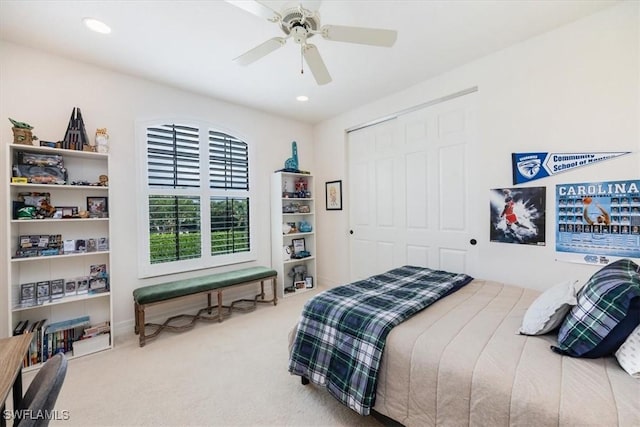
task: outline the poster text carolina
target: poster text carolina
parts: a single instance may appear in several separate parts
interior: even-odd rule
[[[591,196],[596,195],[608,195],[616,193],[624,194],[633,193],[638,193],[638,187],[636,182],[620,182],[619,183],[597,184],[583,185],[561,186],[558,187],[558,194],[562,196],[580,196],[587,195]]]

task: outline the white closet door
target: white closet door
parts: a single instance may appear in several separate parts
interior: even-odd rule
[[[477,179],[478,168],[474,161],[475,124],[473,103],[476,95],[470,94],[406,114],[396,119],[349,133],[348,142],[349,168],[350,249],[351,280],[357,280],[406,264],[473,274],[476,269],[477,247],[473,242],[478,239],[479,230],[472,229],[479,221],[470,221],[471,216],[488,214],[488,206]]]

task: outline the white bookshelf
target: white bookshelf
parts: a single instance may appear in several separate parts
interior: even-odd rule
[[[306,292],[316,287],[316,246],[315,195],[314,180],[312,175],[306,174],[283,172],[277,172],[272,175],[271,188],[271,193],[272,268],[278,272],[277,285],[279,297],[287,297]],[[285,247],[292,247],[295,242],[300,242],[302,238],[304,242],[304,246],[309,255],[303,258],[289,258],[286,254]],[[295,287],[293,278],[289,276],[289,272],[299,266],[305,266],[307,279],[303,287]],[[287,224],[295,224],[297,230],[303,220],[311,225],[311,231],[292,231],[286,232]],[[296,185],[301,179],[304,183],[305,193],[296,192]]]
[[[109,217],[76,218],[17,219],[14,215],[15,210],[12,202],[17,201],[20,193],[49,193],[51,206],[55,207],[77,208],[79,212],[87,210],[87,197],[106,198],[108,210],[109,187],[96,185],[71,185],[72,182],[98,183],[100,175],[109,175],[109,154],[15,144],[10,144],[5,165],[9,205],[7,209],[7,252],[6,281],[8,288],[7,312],[10,336],[18,323],[26,320],[33,322],[46,319],[48,324],[84,316],[90,316],[90,325],[113,320],[112,292],[90,292],[79,294],[68,294],[31,306],[25,305],[21,299],[21,285],[62,279],[66,282],[90,276],[91,265],[106,265],[109,278],[109,288],[113,287],[109,247],[111,242]],[[68,176],[67,184],[40,184],[11,182],[12,170],[18,152],[58,155],[62,157]],[[109,246],[105,248],[88,248],[86,252],[64,253],[53,255],[21,257],[17,254],[20,247],[20,236],[38,236],[61,235],[62,240],[96,240],[104,238]],[[100,339],[100,345],[91,347],[91,352],[112,348],[113,337],[112,333],[108,340]],[[38,368],[38,364],[28,368]]]

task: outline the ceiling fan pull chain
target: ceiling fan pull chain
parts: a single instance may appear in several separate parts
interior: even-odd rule
[[[301,74],[304,74],[304,63],[303,59],[304,51],[304,46],[305,45],[301,44]]]

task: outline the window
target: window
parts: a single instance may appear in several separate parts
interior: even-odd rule
[[[249,148],[247,142],[202,123],[173,124],[140,124],[139,135],[143,134],[143,162],[145,169],[141,187],[146,203],[140,214],[142,250],[141,276],[145,277],[241,262],[255,259],[251,230]]]

